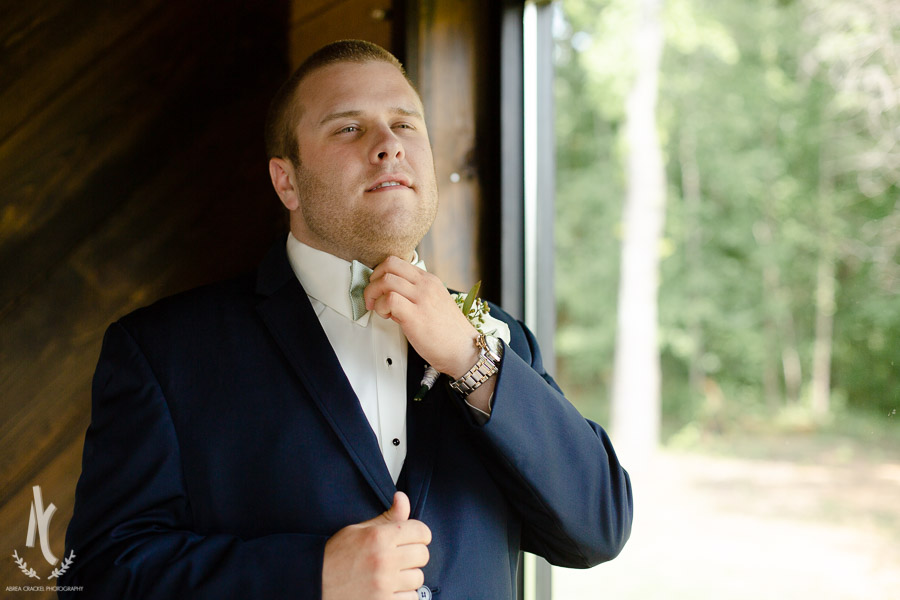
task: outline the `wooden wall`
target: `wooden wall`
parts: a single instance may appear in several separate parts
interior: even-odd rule
[[[281,206],[270,188],[261,131],[268,102],[295,62],[315,44],[350,35],[390,43],[390,22],[370,15],[385,2],[189,1],[139,0],[131,3],[66,1],[17,3],[0,18],[0,425],[0,555],[0,585],[47,585],[50,569],[39,550],[24,547],[33,485],[41,485],[45,502],[57,505],[49,533],[55,555],[62,556],[65,528],[71,515],[85,429],[89,421],[90,383],[105,326],[118,317],[159,297],[251,268],[284,226]],[[26,579],[10,556],[15,549],[44,580]]]
[[[365,39],[393,51],[399,34],[394,29],[395,18],[403,9],[403,3],[398,1],[396,10],[392,5],[392,0],[292,0],[292,8],[289,26],[289,57],[292,67],[296,67],[310,54],[321,46],[338,39]]]
[[[500,167],[499,34],[503,2],[484,3],[455,0],[422,0],[417,2],[407,40],[411,62],[409,69],[414,75],[424,102],[434,153],[440,200],[439,213],[433,228],[419,248],[430,270],[436,272],[451,288],[466,291],[478,280],[483,280],[482,295],[494,301],[500,300]]]
[[[0,17],[0,556],[0,585],[48,585],[49,568],[38,549],[24,547],[33,485],[41,485],[45,504],[56,504],[50,535],[54,554],[62,556],[65,530],[71,515],[85,429],[89,423],[90,384],[105,326],[118,317],[163,296],[251,268],[285,226],[281,207],[270,188],[261,132],[268,101],[292,68],[322,43],[346,37],[367,38],[393,50],[418,75],[434,144],[441,197],[441,215],[421,249],[430,267],[452,286],[465,289],[482,276],[489,291],[500,286],[491,246],[498,243],[495,168],[499,160],[496,130],[496,65],[484,60],[496,43],[496,15],[476,0],[191,0],[187,2],[36,0],[12,4]],[[43,580],[26,579],[10,556],[16,549]],[[56,597],[34,593],[29,598]]]

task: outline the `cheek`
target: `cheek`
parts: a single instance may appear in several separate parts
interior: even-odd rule
[[[316,162],[323,177],[333,182],[344,181],[349,181],[357,178],[361,170],[362,160],[358,154],[349,150],[337,152],[329,152],[321,154],[317,159]]]
[[[430,146],[424,145],[413,145],[408,149],[409,160],[420,170],[433,172],[434,168],[433,158]]]
[[[351,171],[347,163],[339,158],[335,157],[319,156],[309,166],[309,171],[315,174],[316,179],[323,185],[328,188],[334,189],[343,187],[351,177]]]

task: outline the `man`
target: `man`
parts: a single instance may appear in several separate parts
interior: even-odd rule
[[[601,427],[582,418],[545,373],[533,335],[498,307],[490,310],[506,340],[491,339],[471,325],[438,278],[423,269],[414,249],[430,227],[437,209],[437,186],[422,104],[393,55],[367,42],[343,41],[322,48],[297,70],[275,99],[267,130],[270,175],[276,192],[290,214],[290,232],[251,275],[170,298],[123,318],[108,329],[94,380],[93,411],[67,544],[77,557],[61,584],[84,587],[79,598],[393,598],[515,598],[517,554],[523,548],[562,566],[587,567],[615,557],[631,533],[631,484]],[[428,363],[442,375],[421,401],[411,400]],[[362,298],[350,299],[353,287],[365,290]]]

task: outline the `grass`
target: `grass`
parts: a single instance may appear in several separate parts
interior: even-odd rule
[[[645,471],[632,473],[635,493],[635,530],[621,557],[584,573],[557,568],[552,576],[555,597],[585,600],[608,598],[615,600],[755,600],[759,598],[837,600],[896,598],[900,583],[900,503],[900,417],[838,411],[829,419],[817,419],[800,408],[770,412],[752,411],[721,413],[674,427],[655,460]]]
[[[825,419],[817,417],[803,407],[781,409],[768,415],[757,412],[732,413],[687,423],[668,437],[664,445],[675,450],[754,459],[773,459],[788,460],[802,464],[835,464],[900,462],[900,416],[846,411],[839,411]]]

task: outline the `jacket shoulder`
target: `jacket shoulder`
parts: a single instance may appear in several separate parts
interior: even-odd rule
[[[254,306],[256,297],[255,288],[255,271],[229,279],[204,285],[164,297],[121,317],[118,321],[126,330],[133,331],[171,327],[180,328],[186,333],[190,331],[191,325],[215,318],[224,318],[230,313],[246,311]]]

